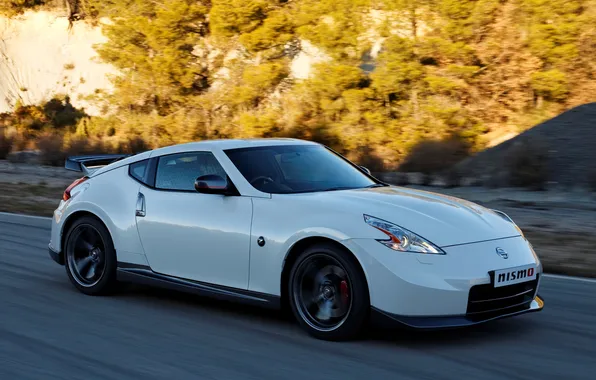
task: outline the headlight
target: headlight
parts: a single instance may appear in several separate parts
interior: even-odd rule
[[[514,222],[512,218],[511,218],[505,213],[499,210],[493,209],[490,210],[494,212],[498,215],[507,221],[513,224],[514,228],[515,227],[522,237],[525,237],[523,232],[519,226]]]
[[[430,242],[410,231],[406,229],[391,223],[368,215],[364,215],[364,219],[366,223],[388,235],[388,239],[378,239],[377,241],[394,250],[405,252],[412,252],[428,254],[445,254],[445,252]]]

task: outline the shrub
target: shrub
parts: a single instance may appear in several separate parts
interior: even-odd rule
[[[111,149],[110,149],[99,139],[80,136],[70,136],[65,143],[65,150],[66,156],[82,155],[89,154],[99,154],[110,153]]]
[[[565,100],[568,94],[568,85],[566,75],[560,71],[555,69],[549,71],[533,73],[531,77],[531,85],[535,92],[540,96],[544,96],[546,99],[556,101],[561,101]]]
[[[41,163],[54,166],[60,166],[64,164],[65,157],[65,153],[63,151],[63,137],[59,135],[55,134],[48,133],[44,133],[37,139],[36,143],[37,147],[40,151],[40,159]]]
[[[432,141],[424,141],[415,146],[400,167],[400,171],[411,172],[420,172],[427,175],[445,170],[451,167],[469,155],[470,148],[468,144],[457,138],[440,141],[436,140]]]
[[[463,176],[459,169],[453,167],[449,169],[448,169],[445,174],[445,186],[448,188],[458,187],[461,186]]]
[[[127,141],[122,141],[118,143],[116,150],[120,153],[130,153],[134,154],[142,152],[150,149],[147,143],[142,138],[137,136],[138,137],[134,137]]]
[[[522,141],[516,142],[508,149],[506,156],[506,165],[508,172],[509,185],[516,187],[527,187],[536,190],[544,190],[548,181],[548,150],[545,144],[540,140],[527,141],[527,139]]]
[[[403,173],[400,172],[396,173],[395,178],[393,181],[397,186],[407,186],[410,184],[409,177],[407,173]]]
[[[71,156],[91,154],[97,154],[112,153],[111,149],[99,139],[73,135],[60,136],[59,134],[46,132],[39,137],[36,142],[37,149],[40,149],[40,161],[44,164],[56,166],[62,166],[66,157]]]
[[[3,130],[0,130],[0,159],[6,159],[9,153],[11,152],[13,143],[13,138],[8,136]]]
[[[358,164],[367,168],[373,173],[383,172],[385,169],[382,159],[369,147],[362,147],[356,151],[356,158],[355,160]]]
[[[422,183],[420,183],[424,186],[428,186],[432,185],[435,179],[433,175],[429,173],[424,173],[422,177]]]

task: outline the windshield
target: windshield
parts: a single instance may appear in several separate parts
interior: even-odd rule
[[[247,181],[261,192],[284,194],[326,191],[381,186],[343,158],[322,146],[318,145],[285,145],[283,146],[271,146],[226,150],[225,152]]]

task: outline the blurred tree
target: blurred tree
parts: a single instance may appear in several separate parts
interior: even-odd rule
[[[0,15],[4,14],[8,16],[13,16],[21,13],[28,9],[33,9],[46,3],[46,0],[0,0]]]
[[[396,168],[407,157],[422,160],[430,150],[436,158],[418,167],[440,169],[441,164],[482,149],[492,137],[526,129],[572,105],[595,100],[596,0],[573,0],[562,2],[547,0],[286,0],[73,0],[82,16],[94,18],[109,17],[111,22],[103,26],[108,42],[97,47],[100,57],[120,69],[122,74],[114,77],[115,92],[97,94],[96,101],[103,102],[105,116],[93,118],[83,117],[68,121],[52,114],[52,107],[21,106],[5,120],[18,120],[19,129],[35,136],[51,127],[66,135],[59,142],[77,149],[82,138],[101,141],[112,149],[132,150],[199,139],[264,136],[288,136],[312,139],[329,145],[351,158],[380,169]],[[303,49],[307,42],[324,52],[308,63],[311,68],[308,79],[296,79],[290,70],[311,54]],[[0,0],[0,12],[13,14],[47,2],[39,0]],[[424,140],[433,140],[429,146],[419,144]],[[70,106],[61,99],[64,110]],[[59,115],[74,115],[73,110]]]
[[[209,14],[210,20],[211,30],[214,34],[228,37],[242,33],[248,33],[253,31],[261,25],[262,25],[267,16],[268,9],[277,2],[273,0],[213,0],[211,9]]]
[[[294,15],[298,36],[307,40],[324,49],[335,58],[344,61],[348,59],[353,61],[359,59],[361,53],[359,37],[365,30],[365,19],[368,15],[370,0],[301,0]]]

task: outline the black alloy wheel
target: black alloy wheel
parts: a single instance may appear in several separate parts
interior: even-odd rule
[[[367,319],[370,302],[365,278],[355,260],[351,254],[330,244],[319,244],[308,249],[300,255],[291,272],[289,289],[291,306],[295,316],[303,328],[312,335],[320,339],[333,340],[342,340],[354,338],[361,330]]]
[[[111,238],[105,226],[95,218],[84,217],[75,221],[71,227],[65,240],[66,268],[68,276],[75,287],[85,294],[92,295],[98,295],[107,293],[113,290],[116,280],[116,257]]]

